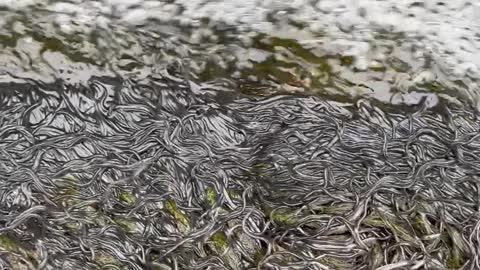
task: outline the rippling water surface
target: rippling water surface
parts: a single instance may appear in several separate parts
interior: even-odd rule
[[[480,6],[470,1],[325,1],[152,1],[69,1],[1,0],[0,9],[0,269],[428,269],[480,269],[480,129],[477,75],[479,36],[476,18],[480,13]]]

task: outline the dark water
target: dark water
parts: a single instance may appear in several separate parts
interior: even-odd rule
[[[203,20],[195,26],[151,20],[136,26],[111,19],[104,27],[81,22],[65,25],[48,5],[36,4],[22,10],[9,7],[2,9],[0,88],[0,264],[5,269],[425,269],[479,269],[480,232],[479,211],[480,136],[475,102],[465,89],[469,79],[449,79],[428,56],[413,60],[402,48],[402,37],[397,33],[379,33],[378,43],[384,57],[364,69],[355,57],[324,51],[302,38],[302,25],[296,25],[298,32],[283,31],[277,36]]]

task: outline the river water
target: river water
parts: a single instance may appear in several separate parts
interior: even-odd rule
[[[218,1],[196,0],[146,1],[132,0],[70,1],[0,0],[0,269],[460,269],[480,269],[479,175],[480,163],[478,75],[480,39],[480,5],[472,1],[388,1],[372,0]]]

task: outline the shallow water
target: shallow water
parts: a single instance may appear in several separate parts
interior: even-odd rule
[[[0,160],[0,265],[6,269],[421,269],[479,269],[479,197],[480,147],[475,65],[476,25],[469,17],[476,13],[476,5],[463,0],[453,4],[394,3],[390,1],[294,1],[288,5],[278,1],[167,1],[0,1]],[[464,29],[448,35],[442,32],[433,36],[434,26],[420,27],[428,22],[444,29]],[[466,40],[474,45],[444,54]]]

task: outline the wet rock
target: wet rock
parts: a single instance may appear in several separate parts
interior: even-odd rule
[[[428,84],[432,83],[436,80],[436,76],[433,72],[429,71],[421,71],[413,78],[413,82],[418,85]]]

